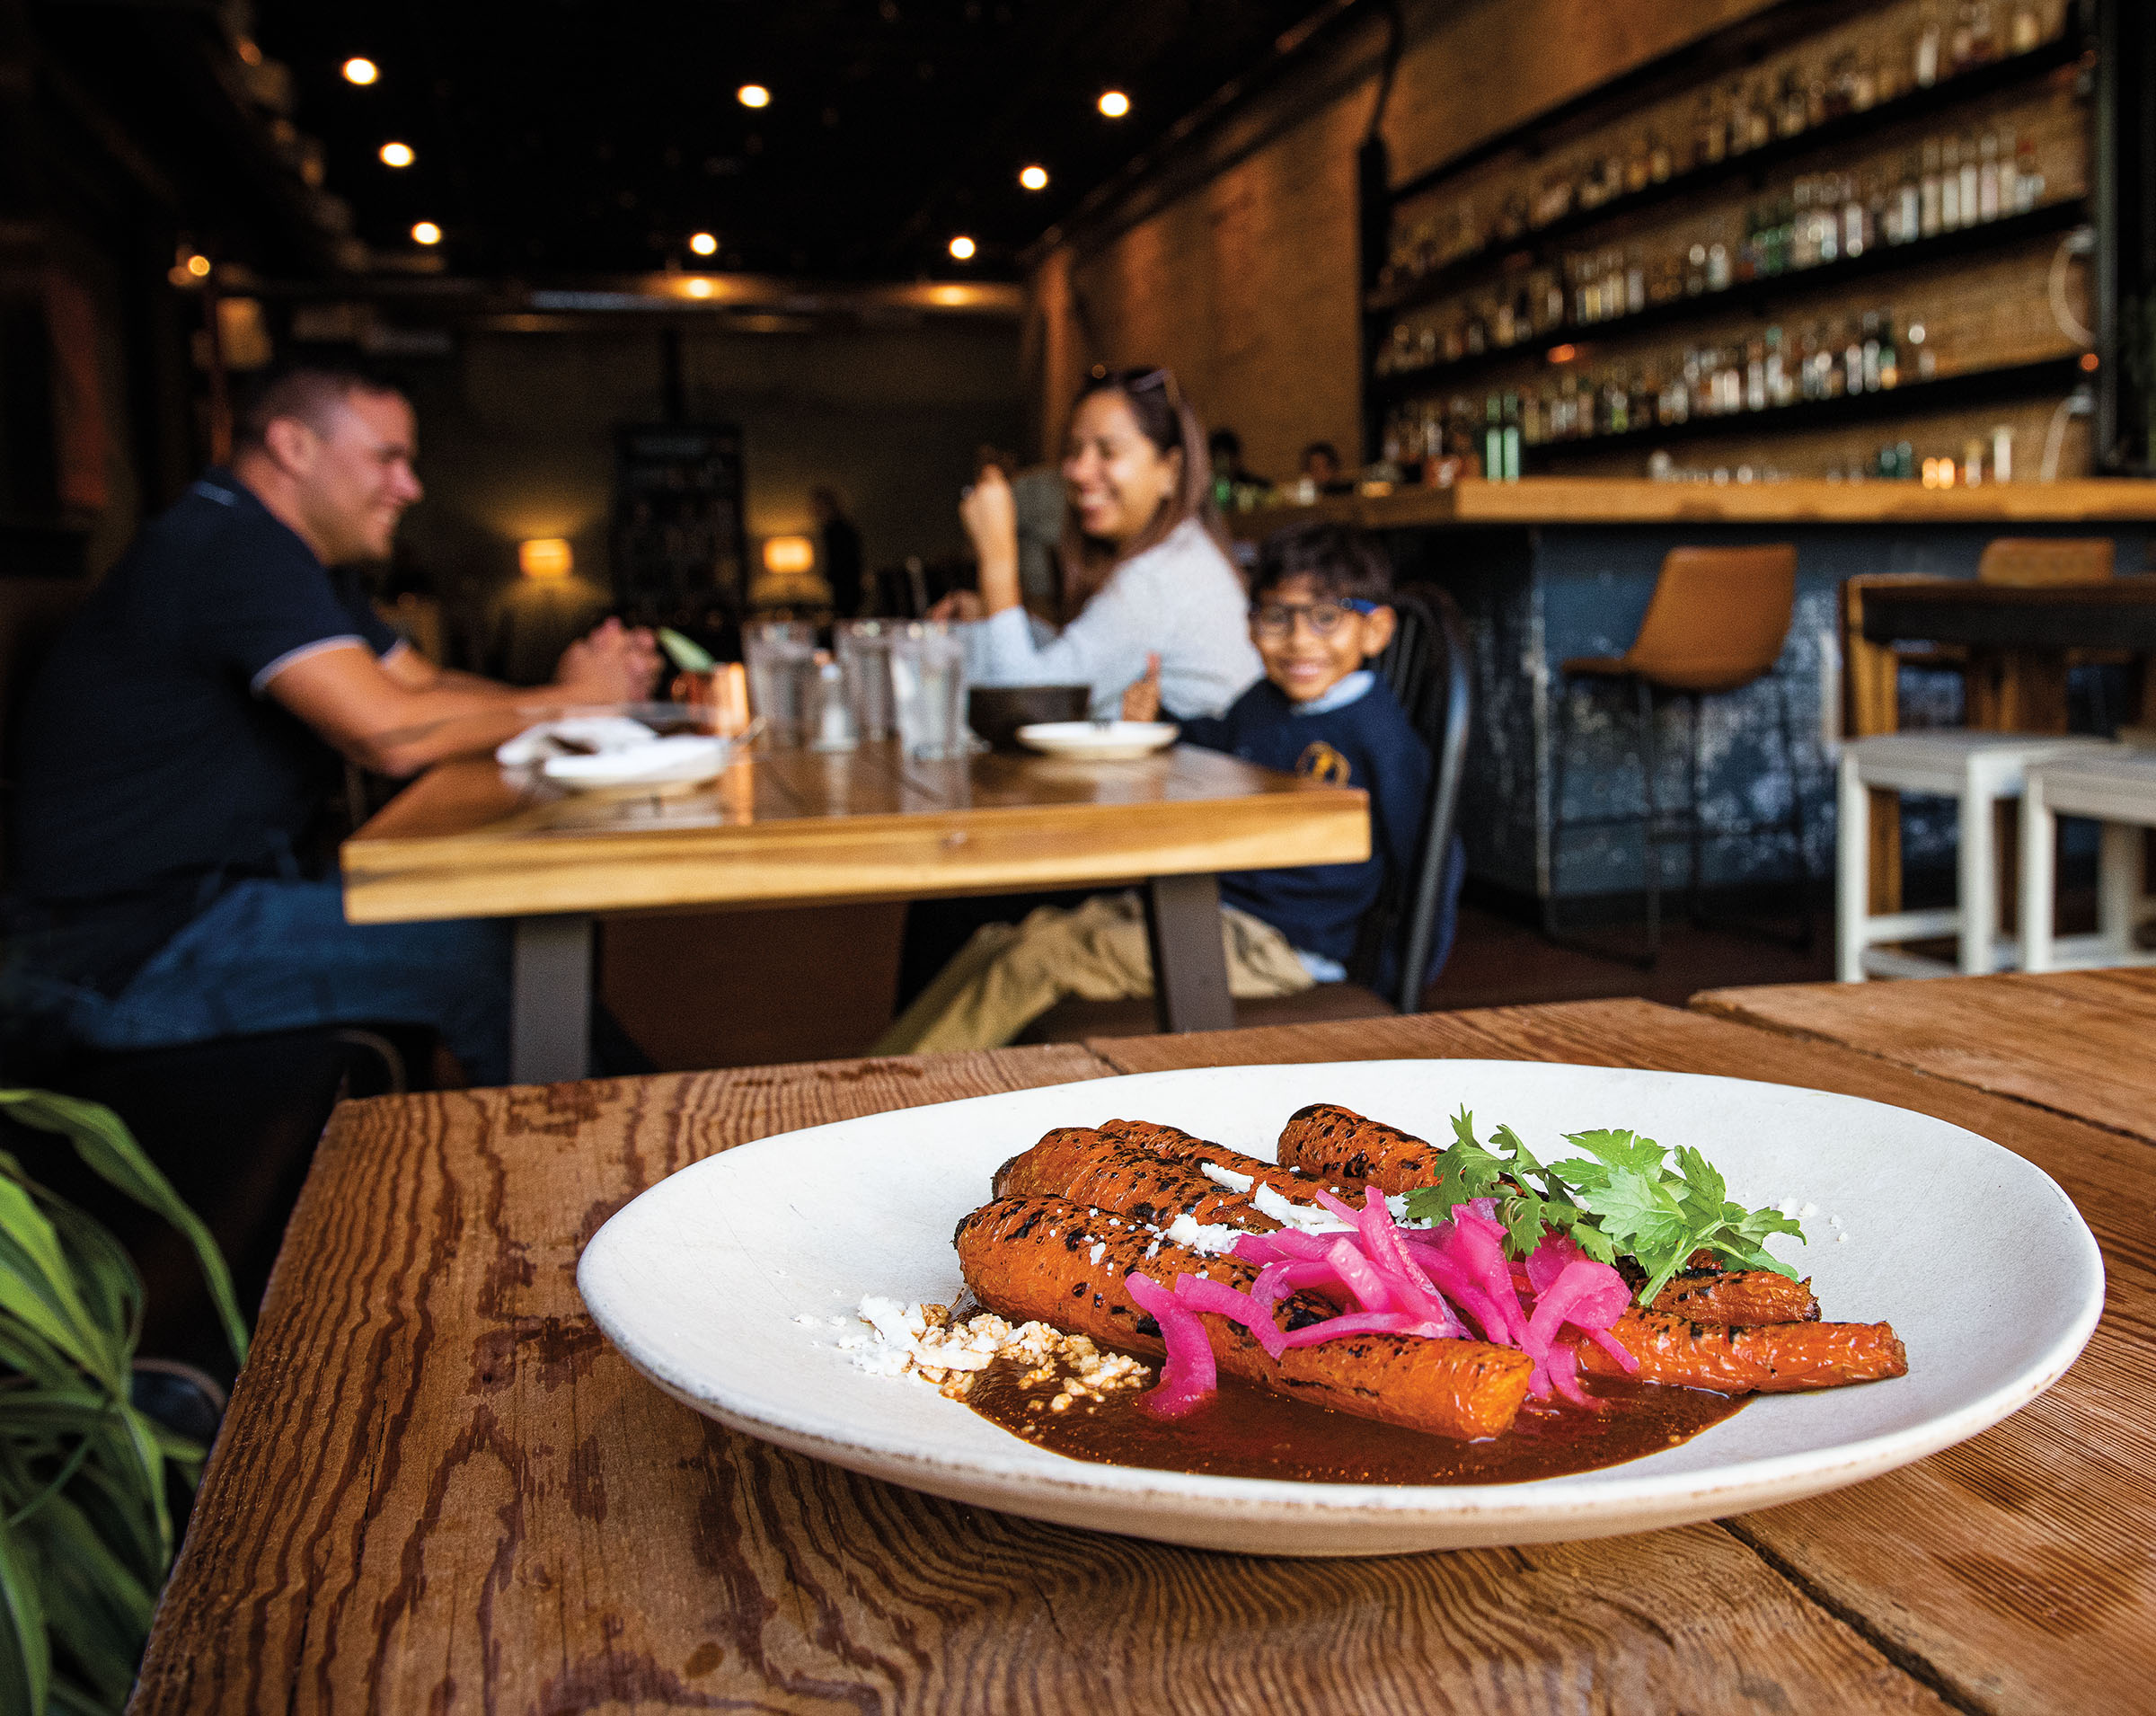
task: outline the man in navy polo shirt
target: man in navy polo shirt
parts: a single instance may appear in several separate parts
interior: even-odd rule
[[[40,1013],[72,1039],[102,1048],[146,1048],[336,1022],[432,1023],[478,1084],[507,1079],[508,950],[505,926],[490,921],[377,925],[348,924],[318,815],[339,781],[341,756],[394,777],[499,741],[528,724],[535,703],[623,702],[645,696],[658,665],[649,635],[609,623],[566,651],[552,686],[523,691],[437,668],[402,643],[340,567],[385,557],[401,515],[419,499],[413,411],[400,393],[353,372],[302,367],[271,380],[242,421],[231,469],[212,469],[144,530],[67,626],[33,684],[16,733],[9,948],[0,1006]]]

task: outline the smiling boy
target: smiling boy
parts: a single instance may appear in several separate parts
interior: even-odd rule
[[[1220,718],[1185,721],[1182,740],[1303,776],[1364,789],[1371,797],[1372,856],[1359,862],[1233,872],[1219,877],[1231,992],[1240,1000],[1294,993],[1345,977],[1363,918],[1376,901],[1388,871],[1404,880],[1414,864],[1428,794],[1431,756],[1383,681],[1365,665],[1392,641],[1391,569],[1368,539],[1338,526],[1312,526],[1268,538],[1252,581],[1250,632],[1266,671]],[[1021,924],[984,926],[875,1046],[878,1054],[1000,1046],[1067,994],[1100,1001],[1150,994],[1152,976],[1141,906],[1135,893],[1096,896],[1073,911],[1042,907]],[[1157,676],[1150,675],[1126,695],[1125,718],[1147,721],[1158,713]],[[1440,962],[1448,945],[1460,872],[1457,851],[1449,860],[1436,954]]]

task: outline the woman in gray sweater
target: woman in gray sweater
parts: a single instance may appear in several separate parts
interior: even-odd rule
[[[1061,464],[1067,501],[1057,554],[1067,623],[1057,633],[1038,625],[1021,605],[1015,509],[1009,482],[995,467],[985,468],[959,509],[980,561],[978,605],[954,602],[953,617],[978,620],[966,628],[968,677],[975,685],[1087,684],[1095,719],[1117,715],[1126,690],[1149,674],[1149,659],[1157,656],[1161,708],[1174,717],[1217,716],[1264,671],[1248,635],[1245,591],[1211,509],[1205,432],[1168,369],[1116,371],[1090,383],[1073,408]]]

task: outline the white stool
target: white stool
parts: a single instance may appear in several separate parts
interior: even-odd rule
[[[2022,858],[2019,896],[2025,971],[2156,963],[2156,953],[2140,948],[2134,937],[2139,925],[2156,917],[2156,901],[2143,889],[2142,828],[2156,827],[2156,752],[2116,747],[2099,754],[2081,754],[2033,767],[2028,773],[2022,814]],[[2099,930],[2095,935],[2059,938],[2054,934],[2055,824],[2060,814],[2093,818],[2102,824],[2099,876]]]
[[[1950,730],[1878,736],[1845,742],[1840,756],[1837,839],[1837,976],[1841,981],[1860,981],[1870,976],[1919,977],[1992,971],[2013,957],[2013,944],[1997,939],[1998,899],[1993,808],[1997,801],[2020,797],[2027,768],[2074,752],[2111,749],[2103,739]],[[1958,801],[1957,905],[1952,908],[1874,915],[1869,910],[1869,793],[1874,788],[1951,798]],[[1878,945],[1948,934],[1958,936],[1958,960],[1951,963]]]

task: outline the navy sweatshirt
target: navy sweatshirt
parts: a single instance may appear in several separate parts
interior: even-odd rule
[[[1359,696],[1347,679],[1308,709],[1295,704],[1268,679],[1254,684],[1219,718],[1183,721],[1181,739],[1271,768],[1361,789],[1370,794],[1373,856],[1365,862],[1224,873],[1218,877],[1222,899],[1279,929],[1295,949],[1346,963],[1355,950],[1358,923],[1376,899],[1388,863],[1403,879],[1411,872],[1427,805],[1432,764],[1428,749],[1383,680],[1365,670]]]

